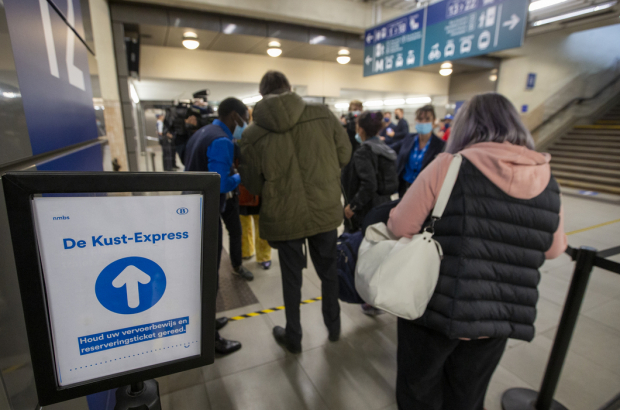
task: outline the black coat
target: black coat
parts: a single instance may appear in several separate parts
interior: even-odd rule
[[[503,338],[512,338],[531,341],[534,336],[534,325],[538,295],[537,286],[540,280],[540,274],[538,270],[545,260],[545,252],[551,247],[559,222],[560,200],[559,187],[553,176],[544,191],[536,197],[528,200],[511,197],[494,184],[464,157],[458,177],[442,217],[435,225],[434,239],[440,243],[443,252],[438,283],[424,314],[417,323],[435,330],[451,339],[462,338],[476,339],[480,337]]]
[[[397,162],[397,172],[399,176],[399,195],[402,198],[408,187],[409,183],[403,179],[405,169],[409,159],[410,154],[414,146],[415,137],[419,134],[409,134],[397,144],[393,145],[392,148],[398,153]],[[422,164],[422,170],[435,159],[436,156],[444,150],[446,142],[432,134],[428,144],[430,144],[425,154]]]
[[[380,195],[378,192],[379,187],[378,180],[378,169],[380,160],[396,161],[396,153],[383,142],[378,139],[366,140],[353,155],[351,161],[343,171],[342,176],[342,183],[346,201],[356,215],[351,219],[350,231],[358,230],[366,214],[374,207],[389,201],[390,195]]]

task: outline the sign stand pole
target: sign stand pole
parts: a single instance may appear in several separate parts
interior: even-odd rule
[[[116,392],[116,404],[113,410],[161,410],[158,381],[151,379],[143,382],[132,383],[132,384],[118,388]]]

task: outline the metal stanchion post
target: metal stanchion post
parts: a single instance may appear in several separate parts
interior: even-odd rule
[[[507,390],[502,397],[502,410],[568,410],[565,406],[552,399],[555,392],[577,320],[586,289],[596,256],[597,251],[589,247],[581,247],[577,252],[576,265],[558,329],[547,366],[540,393],[529,389],[516,388]]]
[[[118,388],[116,392],[116,404],[113,410],[161,410],[161,405],[158,384],[157,380],[151,379],[143,382],[132,383],[132,384]]]

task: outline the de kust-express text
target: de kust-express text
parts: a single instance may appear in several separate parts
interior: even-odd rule
[[[130,244],[131,243],[148,243],[155,244],[156,242],[168,240],[167,241],[185,239],[189,238],[188,232],[165,233],[145,234],[141,232],[137,232],[130,236],[125,235],[114,237],[92,236],[90,241],[93,247]],[[71,238],[63,238],[63,243],[64,249],[85,248],[88,244],[86,240],[78,240]]]

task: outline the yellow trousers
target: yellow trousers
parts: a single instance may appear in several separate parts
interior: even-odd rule
[[[242,254],[243,258],[250,258],[256,251],[256,260],[258,263],[270,261],[271,259],[271,248],[266,240],[261,239],[259,235],[259,215],[240,215],[242,230]]]

